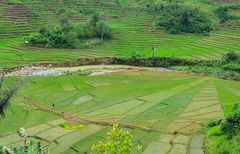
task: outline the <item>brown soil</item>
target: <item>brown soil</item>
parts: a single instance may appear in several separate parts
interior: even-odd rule
[[[27,98],[25,98],[25,99],[27,103],[28,104],[38,110],[42,110],[40,111],[51,113],[61,117],[62,118],[71,124],[94,124],[106,126],[111,126],[114,124],[111,122],[102,122],[87,120],[75,117],[74,117],[72,113],[68,111],[63,113],[60,113],[54,110],[45,108],[39,105],[33,98],[29,97]],[[135,125],[132,125],[118,124],[122,127],[133,129],[141,129],[145,131],[153,131],[149,129],[144,127]]]

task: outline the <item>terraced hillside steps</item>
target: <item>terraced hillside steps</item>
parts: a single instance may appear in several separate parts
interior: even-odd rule
[[[210,120],[213,119],[220,119],[224,117],[223,109],[219,100],[218,95],[216,88],[213,84],[214,83],[211,83],[206,86],[202,88],[200,92],[194,96],[191,102],[180,115],[165,128],[165,131],[170,133],[177,132],[185,133],[190,132],[188,133],[194,132],[200,128]]]
[[[196,134],[192,136],[180,135],[170,135],[166,134],[168,135],[163,135],[161,136],[156,140],[149,144],[145,151],[144,150],[143,154],[158,154],[156,153],[163,154],[204,154],[204,148],[203,150],[204,140],[204,135],[200,134]]]
[[[6,118],[0,122],[0,128],[1,132],[0,141],[0,145],[5,145],[9,146],[24,143],[15,131],[20,127],[25,127],[31,136],[42,139],[44,147],[55,153],[89,153],[93,144],[104,139],[111,128],[112,123],[118,122],[122,129],[129,131],[133,134],[133,141],[134,143],[143,145],[143,152],[147,154],[157,153],[170,154],[203,154],[203,148],[204,136],[198,131],[212,119],[222,119],[225,113],[229,113],[229,109],[233,107],[229,100],[234,103],[239,101],[239,92],[240,86],[237,82],[221,80],[210,77],[201,77],[183,73],[175,72],[162,72],[157,69],[138,69],[134,67],[136,69],[125,69],[120,71],[94,76],[81,76],[77,75],[42,77],[27,77],[27,84],[17,96],[13,100],[11,111],[7,109]],[[81,129],[67,130],[59,126],[68,121],[86,125]],[[26,102],[26,97],[32,97],[37,106]],[[52,105],[54,101],[54,108]]]
[[[115,105],[107,106],[99,109],[99,108],[95,111],[90,112],[83,115],[79,115],[79,117],[83,117],[91,121],[112,122],[118,122],[123,123],[127,125],[136,125],[147,128],[153,129],[155,129],[151,127],[154,125],[155,121],[150,121],[143,125],[142,124],[138,124],[138,122],[143,115],[140,114],[143,113],[149,109],[157,105],[161,105],[161,103],[163,101],[173,96],[188,90],[193,87],[198,86],[203,83],[207,81],[207,80],[203,78],[197,81],[183,85],[178,86],[164,91],[156,92],[152,93],[132,99],[128,101],[122,102]],[[167,107],[169,107],[164,104],[162,104],[163,105],[163,109]],[[161,119],[162,118],[164,119],[166,115],[162,115]],[[161,131],[161,128],[156,130]],[[133,117],[129,119],[127,117]]]
[[[49,149],[53,153],[60,153],[65,151],[70,148],[75,148],[71,147],[76,143],[104,129],[104,126],[90,125],[86,125],[84,128],[75,130],[65,130],[58,125],[64,122],[64,121],[60,119],[52,121],[42,124],[27,129],[28,134],[31,136],[36,137],[43,140],[42,141],[45,149]],[[155,153],[168,154],[203,154],[203,135],[197,134],[192,136],[180,135],[182,134],[175,135],[163,134],[159,134],[158,133],[159,137],[148,145],[145,150],[143,154],[151,154]],[[2,145],[6,145],[10,146],[17,145],[22,143],[23,139],[19,137],[17,133],[9,135],[0,138],[0,142]]]
[[[153,23],[157,17],[148,11],[137,1],[133,0],[125,1],[123,7],[113,0],[97,2],[92,0],[68,1],[57,1],[53,0],[47,1],[34,1],[24,0],[20,3],[14,2],[10,3],[6,0],[2,0],[0,7],[0,39],[2,43],[0,46],[0,57],[5,68],[11,68],[26,65],[48,63],[63,63],[69,61],[77,60],[80,58],[89,58],[114,56],[129,57],[134,53],[138,53],[150,57],[152,45],[158,47],[156,56],[178,57],[190,59],[215,60],[221,59],[226,52],[231,51],[240,52],[240,37],[239,32],[240,24],[239,20],[223,23],[218,30],[210,33],[209,36],[190,34],[169,34],[165,31],[156,29]],[[43,27],[53,27],[59,24],[58,17],[58,13],[61,8],[65,8],[67,12],[74,13],[69,17],[72,22],[78,24],[84,22],[89,19],[92,11],[105,12],[110,26],[113,33],[113,38],[99,45],[95,46],[90,49],[80,49],[64,50],[56,49],[34,48],[27,46],[23,46],[25,36],[37,31]],[[11,46],[7,45],[11,42],[15,42]]]
[[[60,153],[69,148],[75,143],[84,138],[104,128],[105,127],[94,125],[89,125],[84,128],[80,130],[65,130],[59,126],[60,124],[64,123],[64,120],[60,119],[52,121],[51,121],[44,124],[41,124],[27,129],[28,134],[34,138],[37,138],[43,140],[43,141],[45,148],[49,149],[52,153]],[[3,145],[10,146],[15,145],[22,144],[23,140],[17,133],[9,135],[0,138],[0,144]]]

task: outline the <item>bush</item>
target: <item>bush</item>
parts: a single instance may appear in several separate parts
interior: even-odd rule
[[[78,45],[78,41],[76,31],[75,33],[74,28],[72,25],[68,24],[60,26],[58,26],[51,30],[43,29],[45,28],[40,29],[39,33],[37,34],[32,35],[26,38],[30,45],[40,46],[58,48],[76,48]]]
[[[46,47],[59,48],[84,48],[88,47],[92,45],[96,45],[100,44],[103,40],[109,39],[113,36],[107,22],[99,15],[101,14],[94,14],[90,20],[83,25],[79,25],[75,26],[70,23],[69,22],[65,17],[64,14],[60,20],[61,25],[56,27],[53,29],[49,30],[45,28],[41,28],[37,34],[30,35],[30,36],[26,38],[27,42],[31,45]]]
[[[207,127],[211,128],[212,127],[217,126],[221,124],[221,120],[215,121],[217,120],[212,120],[214,121],[210,121],[207,126]]]
[[[220,143],[217,147],[219,148],[216,148],[215,154],[231,154],[231,149],[228,148],[230,147],[226,145],[221,143],[221,145]]]
[[[233,108],[232,109],[232,114],[227,116],[222,120],[217,121],[213,122],[210,122],[206,130],[205,145],[207,151],[206,152],[210,154],[239,154],[240,152],[240,136],[239,132],[240,128],[240,115],[240,108],[239,104],[235,104]]]
[[[235,105],[233,109],[233,110],[232,114],[227,116],[224,120],[221,125],[221,128],[222,132],[226,134],[231,138],[236,135],[239,134],[240,128],[240,113],[238,105]]]
[[[220,22],[224,22],[232,18],[230,14],[229,16],[228,9],[229,11],[228,7],[222,6],[218,7],[215,11],[215,12],[220,20],[222,21]]]
[[[227,61],[228,62],[238,62],[240,58],[240,56],[233,51],[232,51],[228,52],[228,53],[224,55],[223,60]]]
[[[186,4],[178,2],[172,1],[164,2],[166,1],[159,1],[161,2],[156,1],[154,6],[154,10],[159,14],[156,24],[158,28],[164,28],[170,33],[177,33],[181,32],[192,33],[207,33],[215,29],[216,25],[216,22],[212,19],[210,15],[204,11],[198,8],[191,6],[187,6]]]
[[[112,130],[106,134],[108,135],[108,136],[105,141],[102,141],[98,142],[98,144],[92,146],[92,152],[100,154],[106,153],[113,154],[118,154],[141,153],[142,151],[142,146],[140,145],[136,145],[136,147],[132,141],[132,136],[130,132],[122,130],[119,126],[118,124],[114,124]]]
[[[240,67],[239,63],[229,63],[222,66],[222,68],[226,70],[237,71],[235,72],[240,72]]]

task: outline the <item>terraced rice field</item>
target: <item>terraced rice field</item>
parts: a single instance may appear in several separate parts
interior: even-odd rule
[[[240,21],[237,20],[232,23],[226,23],[220,26],[219,30],[212,32],[209,36],[184,34],[176,35],[167,34],[164,30],[156,30],[154,24],[155,16],[142,7],[136,0],[124,1],[124,5],[119,5],[112,1],[101,1],[101,3],[89,0],[85,1],[70,2],[56,1],[52,0],[47,2],[35,1],[26,1],[19,3],[8,3],[4,0],[2,0],[0,8],[0,57],[2,58],[4,65],[3,67],[15,67],[21,65],[25,65],[39,63],[57,63],[87,57],[129,56],[131,56],[133,52],[141,53],[147,56],[151,56],[151,50],[152,46],[159,47],[158,51],[155,55],[160,56],[172,56],[186,58],[200,59],[209,60],[221,58],[223,54],[231,50],[239,52],[240,48],[240,37],[239,33],[240,29]],[[38,31],[41,26],[52,27],[58,23],[57,16],[57,12],[62,8],[77,13],[72,15],[71,19],[73,23],[80,23],[88,19],[92,11],[105,12],[107,16],[114,35],[113,39],[99,46],[94,47],[90,49],[60,50],[58,49],[52,49],[30,48],[23,45],[23,37],[30,33]],[[237,14],[236,11],[232,13]]]
[[[133,142],[143,144],[143,150],[145,154],[160,153],[167,154],[178,154],[180,153],[203,154],[203,141],[204,137],[199,130],[210,120],[215,119],[220,119],[226,114],[230,113],[234,103],[239,103],[240,93],[240,84],[232,81],[225,81],[209,77],[202,77],[176,72],[162,72],[156,69],[152,70],[141,68],[143,69],[131,69],[112,73],[93,76],[79,76],[75,75],[67,76],[43,77],[27,77],[27,82],[25,86],[14,99],[12,105],[7,111],[7,117],[2,121],[0,121],[0,144],[9,145],[14,145],[20,142],[20,138],[17,136],[16,131],[19,127],[26,127],[30,135],[38,138],[42,138],[44,142],[44,147],[49,149],[52,153],[88,153],[92,145],[98,141],[104,139],[110,128],[109,124],[119,122],[123,128],[130,131],[133,135]],[[63,113],[67,115],[72,119],[85,120],[89,122],[84,128],[72,130],[65,130],[58,125],[64,123],[66,119],[52,113]],[[34,101],[39,106],[35,106],[24,98],[31,96]]]

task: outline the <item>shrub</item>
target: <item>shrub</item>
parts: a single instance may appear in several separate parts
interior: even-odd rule
[[[229,63],[222,66],[222,68],[226,70],[230,70],[238,72],[240,72],[240,67],[239,63]]]
[[[3,75],[4,76],[0,76],[0,118],[4,118],[5,116],[5,112],[6,108],[10,105],[11,100],[15,95],[23,84],[23,80],[19,78],[16,79],[11,81],[10,84],[7,84],[5,76]]]
[[[227,145],[223,144],[219,144],[217,147],[219,148],[216,148],[215,154],[231,154],[231,149],[229,149],[229,147]]]
[[[233,152],[233,153],[238,154],[240,153],[240,135],[239,135],[235,137],[233,141],[234,145],[235,145],[233,149],[232,148]]]
[[[103,20],[101,20],[97,22],[95,29],[97,36],[98,37],[102,39],[102,40],[111,38],[111,34],[110,29],[107,22]]]
[[[60,15],[62,16],[60,20],[61,25],[56,27],[55,28],[50,30],[45,28],[41,28],[37,34],[30,35],[30,36],[26,38],[27,42],[31,45],[46,47],[59,48],[84,48],[88,47],[92,45],[98,45],[102,41],[108,39],[112,38],[112,34],[107,22],[105,21],[103,17],[96,13],[91,18],[88,22],[84,23],[84,25],[78,25],[76,26],[72,25],[64,15]],[[97,41],[97,39],[100,40],[100,41]]]
[[[221,125],[221,130],[230,137],[232,138],[232,137],[237,135],[239,133],[240,129],[240,113],[239,109],[233,109],[233,113],[232,114],[227,116],[224,120]]]
[[[223,60],[227,61],[228,62],[235,62],[239,61],[239,55],[237,54],[233,51],[229,51],[228,53],[224,55]]]
[[[82,76],[88,76],[92,74],[94,72],[90,69],[86,69],[88,70],[82,70],[77,72],[76,74]]]
[[[168,2],[162,1],[159,2],[157,1],[154,6],[154,10],[159,14],[156,24],[158,28],[164,28],[170,33],[177,33],[181,32],[192,33],[207,33],[215,29],[216,25],[216,21],[212,20],[211,15],[200,9],[192,6],[187,6],[186,4],[178,2],[172,1],[166,1]]]
[[[228,7],[222,6],[218,7],[215,11],[215,13],[216,13],[218,17],[221,21],[222,22],[226,21],[232,18],[230,14],[229,16],[228,9],[229,11]]]
[[[210,121],[207,126],[207,127],[211,128],[212,127],[217,126],[221,124],[221,120],[216,120],[218,121],[214,120],[212,121]]]
[[[107,140],[99,142],[97,145],[93,145],[92,150],[92,151],[100,154],[104,153],[115,154],[124,154],[135,153],[139,153],[142,151],[142,147],[141,145],[137,145],[134,150],[134,145],[132,141],[132,136],[130,133],[130,132],[120,129],[118,124],[114,124],[112,130],[106,134],[108,134]],[[136,152],[133,152],[134,151]]]

